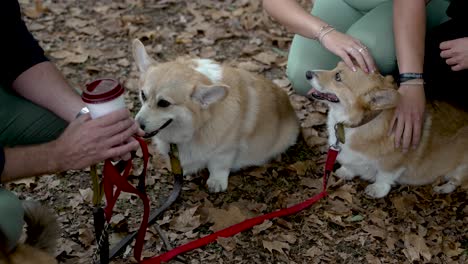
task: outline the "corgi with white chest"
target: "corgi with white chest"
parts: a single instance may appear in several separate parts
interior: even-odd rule
[[[170,143],[177,144],[181,165],[185,174],[193,173],[205,168],[209,169],[208,187],[211,192],[227,191],[229,171],[253,165],[261,165],[283,152],[296,141],[299,131],[298,121],[287,94],[271,82],[260,76],[243,70],[221,65],[209,59],[181,59],[159,64],[149,57],[142,43],[138,40],[133,40],[133,55],[141,75],[139,86],[141,90],[140,97],[142,106],[136,117],[147,137],[152,137],[160,152],[168,153]]]
[[[345,143],[340,145],[342,149],[337,158],[342,167],[336,171],[336,176],[347,179],[351,179],[357,176],[374,183],[367,186],[365,191],[368,196],[379,198],[386,196],[394,184],[423,185],[433,183],[438,177],[443,176],[446,183],[433,189],[438,193],[450,193],[458,186],[468,184],[468,114],[445,103],[437,102],[428,105],[421,140],[417,148],[404,152],[394,146],[394,135],[388,135],[395,108],[399,98],[396,85],[391,76],[384,77],[378,73],[366,74],[360,69],[353,73],[342,61],[333,71],[307,71],[306,76],[312,86],[310,96],[326,102],[329,106],[328,122],[329,142],[331,146],[337,142],[336,124],[343,124]]]

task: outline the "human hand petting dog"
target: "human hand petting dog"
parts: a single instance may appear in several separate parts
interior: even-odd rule
[[[446,60],[447,65],[449,65],[453,71],[460,71],[468,68],[468,37],[441,42],[440,47],[441,51],[440,56]]]
[[[367,73],[371,72],[375,72],[377,69],[375,62],[369,51],[367,47],[362,44],[359,40],[349,35],[334,30],[324,36],[321,41],[322,45],[331,52],[340,57],[345,63],[349,67],[354,71],[356,71],[354,61],[356,61],[360,68]]]
[[[142,136],[145,134],[130,115],[129,110],[123,109],[92,120],[89,114],[83,115],[71,122],[63,133],[54,143],[56,146],[56,158],[57,166],[59,171],[71,169],[81,169],[109,158],[129,160],[132,151],[136,151],[139,147],[139,143],[131,136],[135,135]]]
[[[421,136],[422,125],[425,108],[425,94],[423,85],[405,85],[403,82],[400,86],[399,91],[401,95],[390,127],[391,129],[389,132],[394,134],[395,140],[395,148],[401,148],[406,153],[411,145],[414,149],[418,146]]]

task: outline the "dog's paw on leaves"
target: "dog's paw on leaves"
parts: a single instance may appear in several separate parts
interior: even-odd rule
[[[378,183],[375,183],[368,185],[365,190],[365,194],[372,198],[381,198],[386,196],[389,192],[391,188],[391,185],[387,184]]]
[[[210,192],[215,193],[219,192],[223,192],[227,190],[228,182],[228,178],[221,178],[209,177],[206,183]]]

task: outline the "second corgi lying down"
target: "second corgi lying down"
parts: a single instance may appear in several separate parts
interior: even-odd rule
[[[260,165],[273,158],[295,143],[299,130],[298,121],[287,94],[265,78],[243,70],[221,65],[209,59],[184,59],[158,64],[148,56],[142,43],[138,40],[134,40],[133,45],[134,58],[141,74],[140,82],[142,107],[135,118],[149,137],[154,137],[157,146],[162,153],[168,153],[170,143],[177,144],[182,167],[185,174],[193,173],[207,167],[210,174],[207,183],[210,192],[226,191],[230,171],[252,165]]]
[[[388,135],[395,107],[399,98],[399,94],[396,89],[396,85],[391,76],[384,77],[379,74],[367,74],[360,70],[353,72],[342,62],[332,71],[308,71],[306,76],[313,88],[310,94],[314,98],[327,102],[329,106],[328,124],[329,140],[330,144],[335,144],[337,137],[335,130],[335,125],[340,123],[344,125],[345,143],[341,145],[342,149],[337,159],[343,166],[336,172],[337,176],[348,179],[358,176],[366,180],[375,182],[366,187],[365,193],[371,197],[378,198],[386,196],[394,183],[415,185],[432,184],[439,176],[444,176],[446,183],[441,186],[435,187],[435,191],[442,193],[452,192],[457,186],[468,183],[468,113],[457,109],[445,103],[439,102],[429,105],[423,128],[421,140],[418,148],[405,153],[394,147],[394,137]]]

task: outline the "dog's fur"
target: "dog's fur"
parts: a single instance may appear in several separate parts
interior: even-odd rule
[[[161,153],[168,153],[168,144],[173,143],[177,144],[182,167],[185,174],[193,173],[204,168],[208,168],[210,175],[207,181],[208,188],[212,193],[227,190],[229,172],[246,166],[263,164],[282,152],[295,143],[299,130],[297,118],[286,93],[265,78],[243,70],[221,65],[209,59],[184,59],[158,64],[149,57],[142,43],[138,40],[134,40],[133,45],[134,58],[141,74],[140,82],[142,107],[135,118],[150,137],[159,131],[154,140]],[[160,129],[166,122],[170,122],[165,128]]]
[[[328,103],[329,107],[328,123],[329,141],[331,145],[336,143],[335,124],[343,122],[345,129],[345,144],[341,145],[342,149],[337,159],[343,166],[336,171],[337,176],[347,179],[360,175],[363,179],[374,182],[367,187],[365,191],[370,197],[378,198],[386,196],[394,183],[416,185],[420,185],[434,183],[439,176],[444,176],[446,183],[433,189],[438,193],[451,193],[458,185],[466,185],[468,181],[468,113],[457,109],[445,103],[437,102],[428,105],[423,127],[421,141],[416,149],[412,149],[405,153],[394,145],[394,136],[388,134],[394,113],[399,97],[396,84],[391,76],[384,77],[377,73],[368,75],[361,70],[354,72],[340,62],[335,69],[330,71],[311,71],[306,75],[313,88],[310,95]],[[340,102],[333,102],[335,95]]]
[[[27,229],[26,233],[27,237],[24,243],[19,243],[13,251],[9,252],[0,248],[0,264],[53,264],[58,263],[53,255],[56,245],[59,230],[56,218],[53,213],[41,206],[38,202],[28,201],[24,201],[23,205],[25,213],[24,219],[27,225]],[[1,240],[4,236],[0,233],[0,246],[6,243]]]

